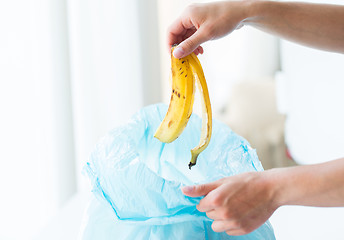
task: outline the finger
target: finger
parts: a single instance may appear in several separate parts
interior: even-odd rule
[[[215,210],[211,210],[207,212],[206,213],[207,217],[214,220],[224,220],[216,209]]]
[[[217,187],[215,188],[207,194],[204,198],[200,200],[199,204],[197,205],[197,209],[201,212],[207,212],[214,209],[221,208],[226,198],[229,194],[224,188],[223,181],[225,179],[221,179],[217,181],[216,180]]]
[[[219,207],[220,207],[221,203],[219,198],[217,197],[213,197],[212,192],[211,192],[207,195],[202,199],[201,199],[199,203],[196,207],[198,211],[203,212],[208,212],[214,210]]]
[[[175,44],[178,44],[183,41],[183,37],[182,35],[180,36],[169,36],[169,39],[168,39],[166,47],[168,51],[171,51],[171,47]]]
[[[203,54],[203,48],[200,46],[197,48],[196,49],[194,52],[196,55],[201,54]]]
[[[193,52],[196,48],[198,48],[200,44],[204,43],[207,39],[207,37],[204,30],[202,29],[205,29],[201,27],[192,35],[179,44],[177,48],[175,49],[173,53],[174,57],[179,58],[185,57],[186,56]]]
[[[200,54],[203,54],[204,52],[204,50],[202,46],[200,46],[198,47]]]
[[[192,22],[190,21],[183,21],[183,18],[179,17],[181,18],[176,19],[170,26],[167,31],[167,43],[170,48],[173,44],[179,43],[184,40],[183,37],[187,31],[188,29],[193,28],[193,25],[187,24],[187,22]]]
[[[218,232],[232,231],[240,229],[240,227],[235,221],[231,220],[216,220],[212,223],[212,227],[213,231]]]
[[[197,48],[192,52],[196,55],[200,54],[199,53],[199,49]]]
[[[219,186],[219,182],[217,180],[216,182],[212,182],[210,183],[197,185],[191,186],[187,186],[182,188],[182,193],[190,197],[196,197],[203,196],[207,194]]]
[[[180,41],[184,41],[185,40],[191,36],[196,32],[196,28],[192,27],[194,28],[189,29],[188,28],[183,36],[182,35],[182,40]]]
[[[226,233],[227,235],[234,236],[239,236],[244,235],[250,233],[244,230],[239,228],[240,229],[235,229],[227,230]]]
[[[194,28],[188,29],[184,29],[186,30],[182,31],[180,35],[171,35],[172,37],[173,38],[168,41],[167,47],[170,52],[172,45],[177,44],[178,44],[188,38],[193,35],[196,30],[196,28],[192,27]]]
[[[213,211],[217,208],[213,205],[208,205],[202,204],[198,204],[196,207],[199,212],[206,212]]]

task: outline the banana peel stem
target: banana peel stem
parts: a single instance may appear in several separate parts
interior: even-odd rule
[[[191,171],[191,167],[195,165],[196,165],[197,159],[199,155],[199,153],[194,153],[192,149],[191,152],[191,156],[192,154],[191,159],[188,166]]]

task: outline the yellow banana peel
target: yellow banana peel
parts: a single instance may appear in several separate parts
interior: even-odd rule
[[[199,154],[206,149],[210,141],[212,132],[212,115],[210,99],[207,85],[203,70],[199,60],[196,55],[193,53],[186,57],[189,59],[190,65],[195,77],[198,88],[201,93],[202,113],[202,122],[201,135],[199,145],[191,150],[191,160],[189,164],[189,168],[195,165]]]
[[[194,80],[193,74],[190,67],[189,60],[185,58],[178,59],[174,57],[171,50],[171,61],[172,83],[172,92],[169,107],[166,115],[162,122],[156,131],[154,136],[162,142],[169,143],[175,140],[182,132],[186,126],[189,119],[191,115],[193,106],[195,85]]]
[[[195,87],[195,82],[197,82],[198,89],[201,93],[202,103],[202,124],[200,141],[198,145],[191,150],[191,160],[189,164],[189,169],[196,164],[197,158],[202,151],[207,147],[210,141],[212,129],[212,114],[210,100],[207,86],[202,67],[196,55],[193,53],[183,58],[177,59],[172,55],[175,46],[173,46],[171,52],[172,91],[171,98],[167,114],[158,128],[154,136],[162,142],[169,143],[175,140],[183,131],[187,124],[192,112],[194,99]]]

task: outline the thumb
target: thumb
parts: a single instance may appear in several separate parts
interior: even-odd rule
[[[201,27],[192,35],[179,44],[177,48],[173,51],[173,54],[175,58],[181,58],[186,56],[190,54],[199,46],[207,40],[206,38],[206,34],[205,33],[204,28]]]
[[[190,186],[186,186],[181,189],[184,195],[191,197],[198,197],[206,195],[211,191],[217,188],[220,184],[217,182],[212,182],[210,183],[205,184]]]

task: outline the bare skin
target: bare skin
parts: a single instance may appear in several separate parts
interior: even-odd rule
[[[184,187],[182,190],[185,195],[192,197],[205,196],[197,206],[198,210],[206,213],[209,218],[214,219],[212,227],[215,232],[225,232],[230,235],[242,235],[251,232],[263,224],[273,213],[279,207],[285,205],[298,205],[328,207],[344,207],[344,158],[325,163],[312,165],[287,168],[274,169],[262,172],[252,172],[224,178],[217,181],[202,185]],[[344,54],[344,6],[325,4],[315,4],[291,2],[256,1],[225,1],[212,3],[192,5],[186,9],[182,15],[172,24],[168,31],[168,47],[174,44],[179,44],[179,51],[175,50],[174,55],[178,58],[185,56],[193,52],[197,54],[203,53],[202,43],[223,37],[235,30],[244,26],[249,25],[289,40],[312,47]]]
[[[205,42],[223,37],[235,30],[245,25],[249,25],[284,38],[312,47],[335,52],[344,53],[344,6],[327,4],[316,4],[292,2],[252,1],[225,1],[211,3],[190,5],[174,23],[168,29],[167,43],[169,48],[174,44],[178,43],[180,48],[174,51],[175,57],[182,57],[187,55],[194,51],[196,54],[203,53],[203,49],[200,45]]]
[[[187,196],[194,197],[205,196],[196,207],[200,212],[205,212],[208,217],[214,220],[212,227],[215,232],[225,232],[230,235],[243,235],[251,232],[266,222],[277,208],[284,205],[298,205],[328,207],[344,207],[344,158],[326,163],[305,166],[301,166],[268,170],[263,172],[250,172],[224,178],[217,181],[206,184],[193,186],[189,186],[182,188],[182,192]]]

